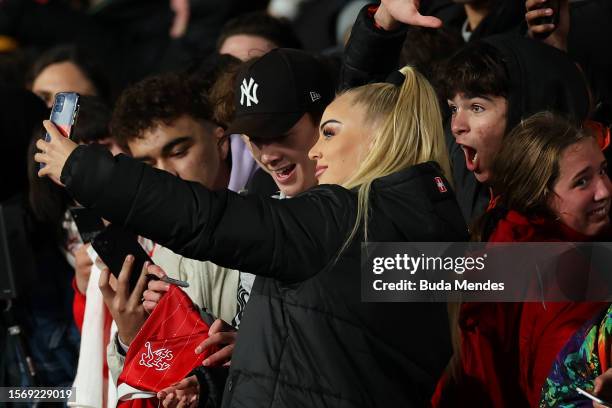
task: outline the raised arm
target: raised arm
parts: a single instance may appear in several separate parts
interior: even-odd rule
[[[213,192],[199,184],[186,181],[122,155],[114,157],[105,149],[94,146],[70,146],[72,142],[60,136],[52,135],[51,143],[39,141],[38,147],[46,153],[37,155],[36,159],[48,164],[39,174],[58,177],[61,170],[61,181],[78,202],[95,210],[100,215],[189,258],[212,261],[216,264],[286,281],[300,281],[319,271],[339,250],[355,219],[349,215],[355,204],[351,193],[338,186],[321,187],[289,200],[283,200],[254,196],[241,196],[228,190]]]
[[[343,90],[369,83],[384,81],[389,74],[398,68],[398,60],[405,38],[405,25],[436,28],[441,26],[442,22],[437,18],[429,16],[424,16],[419,13],[419,0],[384,0],[379,6],[371,5],[364,7],[359,14],[353,27],[350,38],[345,49],[339,85],[339,90]]]

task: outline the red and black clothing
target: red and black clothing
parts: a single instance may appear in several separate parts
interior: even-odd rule
[[[454,378],[443,377],[433,398],[433,405],[437,407],[472,405],[487,407],[533,407],[539,404],[542,387],[556,356],[571,336],[587,321],[606,307],[606,303],[576,302],[473,303],[461,304],[459,323],[461,342],[461,360],[458,373]],[[585,236],[556,221],[551,221],[540,218],[530,219],[515,211],[510,211],[497,224],[489,238],[489,242],[552,242],[557,241],[576,242],[589,240]]]

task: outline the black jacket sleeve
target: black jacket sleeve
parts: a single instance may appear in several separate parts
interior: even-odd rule
[[[212,261],[221,266],[242,270],[288,282],[302,281],[316,273],[335,255],[348,235],[354,221],[355,200],[351,192],[338,186],[321,186],[286,201],[257,196],[243,196],[227,190],[213,192],[195,182],[188,182],[123,155],[114,158],[106,149],[93,146],[80,146],[71,154],[63,170],[61,179],[75,199],[83,205],[96,211],[100,216],[129,229],[189,258]]]
[[[398,68],[399,57],[406,34],[405,28],[395,31],[387,31],[375,27],[373,18],[368,15],[370,5],[364,7],[359,14],[352,29],[350,37],[345,49],[339,84],[339,91],[374,82],[382,82],[394,70]]]

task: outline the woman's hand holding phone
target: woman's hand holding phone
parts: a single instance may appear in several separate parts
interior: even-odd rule
[[[71,140],[63,136],[54,124],[48,120],[44,120],[43,125],[50,136],[50,142],[41,139],[36,142],[36,147],[41,151],[35,154],[34,158],[36,162],[46,164],[43,168],[39,170],[38,175],[40,177],[48,176],[56,183],[63,186],[60,179],[63,168],[69,156],[76,149],[77,144]]]

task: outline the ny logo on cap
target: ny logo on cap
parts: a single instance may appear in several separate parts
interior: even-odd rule
[[[255,82],[252,76],[247,84],[246,77],[242,82],[241,88],[241,93],[240,104],[244,107],[244,100],[246,97],[246,106],[249,107],[251,106],[251,103],[258,104],[257,91],[259,85]]]

